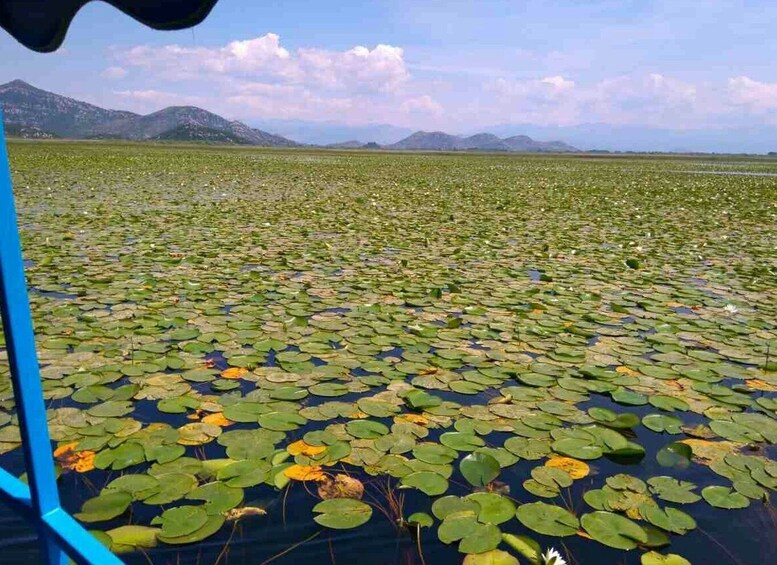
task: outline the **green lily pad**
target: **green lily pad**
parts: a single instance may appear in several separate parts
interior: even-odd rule
[[[111,541],[110,549],[116,553],[123,553],[135,551],[142,549],[153,548],[157,546],[157,539],[160,529],[156,528],[138,525],[123,525],[105,532]]]
[[[87,500],[82,506],[81,512],[74,515],[78,520],[89,523],[109,520],[123,514],[128,508],[132,500],[132,496],[125,492],[118,491],[116,492],[109,492]]]
[[[195,476],[184,473],[175,473],[168,473],[155,475],[159,482],[159,486],[152,495],[144,498],[142,503],[152,505],[161,505],[170,503],[179,500],[194,489],[197,485],[197,480]]]
[[[157,538],[164,543],[169,544],[188,544],[201,541],[215,534],[223,526],[225,519],[223,515],[209,515],[205,523],[198,529],[188,534],[175,537],[164,536],[161,531]]]
[[[372,508],[368,505],[358,500],[347,498],[335,498],[320,502],[313,507],[313,512],[318,514],[313,518],[319,524],[332,529],[349,529],[357,527],[367,522],[372,515]]]
[[[479,492],[468,495],[464,500],[474,501],[479,507],[477,514],[478,521],[485,524],[500,524],[514,518],[516,509],[515,504],[509,499],[495,493],[483,492]]]
[[[418,459],[427,463],[434,464],[446,464],[451,462],[457,458],[458,452],[446,446],[430,442],[417,445],[413,450],[413,455]]]
[[[261,427],[268,430],[284,432],[294,430],[307,423],[307,419],[296,413],[290,412],[269,412],[258,416],[257,420]]]
[[[541,547],[538,542],[537,542],[527,536],[504,533],[502,535],[502,540],[508,545],[532,563],[539,563],[541,558],[542,552]]]
[[[650,491],[659,498],[666,501],[675,503],[684,504],[694,503],[702,498],[692,491],[697,487],[693,483],[682,481],[666,476],[660,476],[648,479],[647,482],[650,486]]]
[[[441,405],[442,401],[439,397],[430,394],[420,390],[410,390],[405,395],[405,401],[409,408],[413,410],[420,410]]]
[[[141,474],[128,474],[113,480],[104,489],[105,493],[116,491],[124,492],[130,494],[134,500],[141,500],[155,493],[159,487],[159,483],[158,479],[149,475]]]
[[[646,428],[658,433],[665,432],[671,434],[679,434],[684,423],[678,418],[670,416],[655,414],[643,416],[642,423]]]
[[[466,511],[476,514],[480,511],[480,505],[474,500],[467,498],[462,498],[453,495],[449,495],[436,499],[432,505],[432,512],[437,519],[444,520],[450,514],[457,512]]]
[[[673,442],[663,447],[656,455],[656,459],[659,464],[664,467],[671,467],[680,469],[684,469],[689,466],[693,454],[690,446],[681,442]]]
[[[472,453],[463,458],[459,465],[459,469],[466,480],[472,485],[478,487],[483,487],[489,484],[499,475],[501,468],[498,461],[493,457],[484,453]]]
[[[701,492],[702,496],[708,504],[716,508],[733,509],[747,508],[750,503],[749,499],[731,488],[722,486],[707,486]]]
[[[513,556],[505,551],[495,549],[493,550],[476,554],[470,554],[466,556],[463,562],[463,565],[519,565],[519,561]]]
[[[430,527],[434,524],[434,519],[429,514],[422,512],[417,512],[410,515],[407,519],[407,523],[419,527]]]
[[[545,535],[562,537],[574,535],[579,527],[579,522],[577,518],[568,511],[560,507],[540,502],[521,504],[516,511],[516,516],[521,523],[528,528],[534,531]]]
[[[436,496],[444,493],[448,488],[448,482],[446,478],[434,472],[428,471],[419,471],[403,476],[400,482],[403,486],[416,488],[430,496]]]
[[[691,562],[676,554],[671,554],[663,555],[653,551],[643,554],[641,557],[641,565],[691,565]]]
[[[600,445],[596,444],[593,439],[583,438],[566,438],[554,441],[551,445],[551,449],[557,453],[566,456],[578,459],[587,460],[597,459],[603,455],[603,451]]]
[[[362,439],[376,439],[389,433],[389,428],[379,422],[368,420],[352,420],[347,423],[345,428],[348,433],[354,437]]]
[[[664,530],[680,535],[684,534],[696,528],[696,522],[691,516],[681,511],[671,507],[662,509],[657,506],[646,505],[639,510],[644,518],[654,525]]]
[[[478,448],[484,446],[485,442],[481,438],[474,434],[457,432],[446,432],[440,436],[440,442],[444,445],[458,451],[473,451]]]
[[[438,538],[444,543],[449,544],[462,539],[474,530],[478,525],[476,512],[468,510],[463,510],[448,514],[438,528]]]
[[[598,511],[581,516],[580,523],[587,533],[595,540],[605,545],[618,549],[628,550],[636,548],[638,544],[647,542],[647,534],[641,527],[624,516],[604,511]]]
[[[478,554],[488,552],[495,549],[501,541],[501,532],[499,528],[492,524],[476,524],[461,540],[458,547],[459,552],[467,554]]]
[[[161,516],[154,520],[152,524],[156,523],[161,524],[160,536],[175,538],[191,534],[204,526],[208,519],[208,515],[203,507],[197,506],[183,506],[169,509],[162,513]]]
[[[267,461],[260,459],[247,459],[249,460],[240,461],[227,465],[217,472],[217,477],[219,481],[223,481],[228,487],[239,488],[243,488],[255,486],[264,482],[268,479],[271,470],[271,466]]]
[[[200,486],[192,490],[186,495],[186,499],[204,501],[204,510],[210,515],[221,514],[239,505],[243,500],[244,493],[242,489],[229,486],[219,481],[215,481]]]

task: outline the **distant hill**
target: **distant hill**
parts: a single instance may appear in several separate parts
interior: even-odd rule
[[[184,123],[148,139],[155,141],[185,141],[226,144],[247,145],[251,144],[244,138],[236,135],[230,132],[190,123]]]
[[[21,80],[15,80],[0,86],[0,100],[6,125],[27,132],[26,137],[34,137],[32,128],[53,137],[84,139],[173,140],[283,147],[291,147],[299,145],[292,140],[250,127],[238,121],[230,121],[208,111],[193,106],[173,106],[144,116],[130,112],[110,110],[39,89]]]
[[[193,106],[171,106],[147,115],[124,111],[107,109],[40,89],[20,80],[15,80],[0,86],[0,97],[5,125],[9,135],[33,139],[65,138],[84,139],[112,139],[197,142],[279,147],[293,147],[301,145],[286,137],[251,127],[239,121],[231,121],[209,111]],[[442,151],[574,152],[578,149],[560,141],[541,142],[524,135],[501,138],[491,133],[477,133],[467,137],[438,132],[417,131],[397,142],[389,144],[388,138],[396,139],[410,131],[384,124],[357,126],[338,126],[330,122],[312,123],[279,120],[274,125],[306,132],[308,136],[321,138],[347,132],[355,135],[348,142],[332,143],[326,146],[341,149],[376,149]],[[362,143],[356,139],[373,139],[368,143]]]
[[[327,144],[326,147],[336,149],[355,149],[362,148],[364,144],[363,142],[356,140],[350,140],[346,141],[337,143]]]
[[[42,130],[34,126],[24,126],[16,124],[7,124],[5,127],[5,132],[8,137],[17,137],[27,139],[56,139],[58,136]]]
[[[326,120],[264,119],[259,119],[251,122],[252,126],[307,144],[326,146],[349,140],[356,140],[373,141],[381,145],[386,145],[394,143],[413,133],[412,129],[385,124],[377,124],[373,123],[357,125],[340,123]]]
[[[388,146],[385,148],[400,150],[453,151],[465,151],[469,150],[519,152],[576,152],[580,150],[560,141],[543,142],[534,140],[526,136],[515,136],[503,139],[489,133],[479,133],[467,137],[457,136],[438,131],[432,132],[419,131],[398,142]]]

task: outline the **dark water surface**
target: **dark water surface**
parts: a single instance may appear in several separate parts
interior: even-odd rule
[[[245,503],[266,508],[268,515],[241,520],[234,528],[224,527],[219,533],[196,545],[188,546],[161,545],[147,552],[121,555],[124,562],[136,564],[201,564],[226,563],[259,565],[276,556],[271,562],[281,564],[312,563],[351,564],[368,562],[375,565],[423,563],[415,540],[407,531],[396,528],[393,522],[376,510],[367,524],[353,530],[337,531],[322,528],[312,520],[312,508],[318,501],[313,492],[308,493],[304,483],[294,482],[284,501],[283,493],[265,485],[246,489]],[[703,500],[690,505],[675,505],[696,518],[699,528],[682,536],[671,536],[671,546],[662,551],[681,554],[695,564],[737,564],[774,563],[775,517],[763,503],[753,501],[748,509],[733,511],[714,509]],[[572,510],[579,515],[590,510],[581,498],[587,490],[603,487],[606,477],[618,473],[627,473],[642,477],[666,475],[695,483],[698,487],[725,482],[703,466],[693,464],[685,470],[663,468],[654,460],[658,450],[678,437],[654,433],[640,426],[634,439],[647,450],[646,458],[636,464],[620,464],[604,458],[591,462],[592,474],[562,491],[563,500],[573,501]],[[0,548],[3,552],[0,564],[37,564],[39,544],[32,529],[4,505],[0,505]],[[543,546],[561,548],[562,543],[579,564],[639,563],[642,551],[622,552],[579,537],[555,538],[531,533]],[[72,473],[63,476],[59,483],[63,506],[71,512],[77,512],[83,502],[121,473],[94,470],[87,476]],[[421,553],[426,564],[460,563],[462,559],[454,544],[444,545],[438,540],[434,529],[422,530]],[[511,486],[515,502],[535,501],[520,486],[538,462],[523,460],[501,472],[499,480]],[[358,468],[349,466],[349,471],[367,485],[367,501],[381,503],[379,491],[387,486],[396,487],[399,481],[388,477],[369,477]],[[403,490],[405,518],[415,512],[430,512],[430,498],[414,489]],[[147,524],[159,512],[158,507],[134,503],[130,523]],[[140,421],[160,421],[160,414],[152,401],[138,401],[133,416]],[[7,470],[18,475],[24,471],[22,450],[18,449],[1,457],[0,462]],[[598,406],[619,410],[624,409],[603,395],[596,395],[578,406],[582,409]],[[448,494],[463,496],[473,491],[458,473],[453,474]],[[289,441],[300,439],[306,432],[333,422],[312,422],[302,429],[289,433]],[[504,533],[527,534],[516,519],[500,525]],[[491,445],[500,446],[511,434],[496,431],[484,438]],[[206,457],[219,457],[223,448],[213,443],[202,446]],[[126,515],[98,525],[103,530],[129,523]],[[185,415],[171,414],[164,419],[174,427],[188,422]],[[655,411],[650,405],[628,407],[630,411],[642,416]],[[688,411],[684,416],[686,424],[694,425],[706,419]],[[430,430],[429,440],[435,440],[444,430]],[[488,402],[488,396],[473,397],[473,404]],[[229,429],[253,428],[252,424],[237,424]],[[133,473],[144,472],[146,464],[132,469]],[[326,399],[308,397],[314,404]],[[350,394],[339,399],[346,402],[352,399]]]

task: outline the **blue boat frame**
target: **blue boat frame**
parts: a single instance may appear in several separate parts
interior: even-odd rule
[[[1,111],[0,109],[0,308],[15,402],[27,472],[29,486],[0,467],[0,497],[35,527],[43,544],[41,548],[45,562],[51,565],[66,565],[71,557],[75,563],[93,565],[117,565],[123,563],[61,507],[57,488],[55,469],[44,401],[25,275]]]

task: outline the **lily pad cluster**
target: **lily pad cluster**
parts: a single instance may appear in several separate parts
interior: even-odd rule
[[[303,483],[312,496],[310,522],[334,530],[363,527],[380,518],[370,492],[373,478],[422,493],[429,504],[401,521],[468,555],[466,563],[516,563],[516,554],[537,563],[540,548],[530,536],[583,537],[617,550],[643,550],[642,563],[687,563],[680,555],[659,553],[676,535],[694,536],[696,504],[733,511],[767,499],[777,485],[777,467],[769,447],[777,442],[777,268],[766,208],[775,198],[776,183],[769,178],[678,175],[664,161],[588,161],[572,158],[340,154],[77,144],[11,144],[17,191],[52,445],[61,474],[109,477],[75,514],[116,552],[203,541],[237,521],[273,513],[246,501]],[[21,444],[5,354],[0,354],[0,453],[3,459],[17,456]],[[142,524],[128,522],[133,508],[153,509],[154,517]],[[683,478],[690,467],[710,477],[700,486]],[[603,461],[623,472],[593,473]]]

